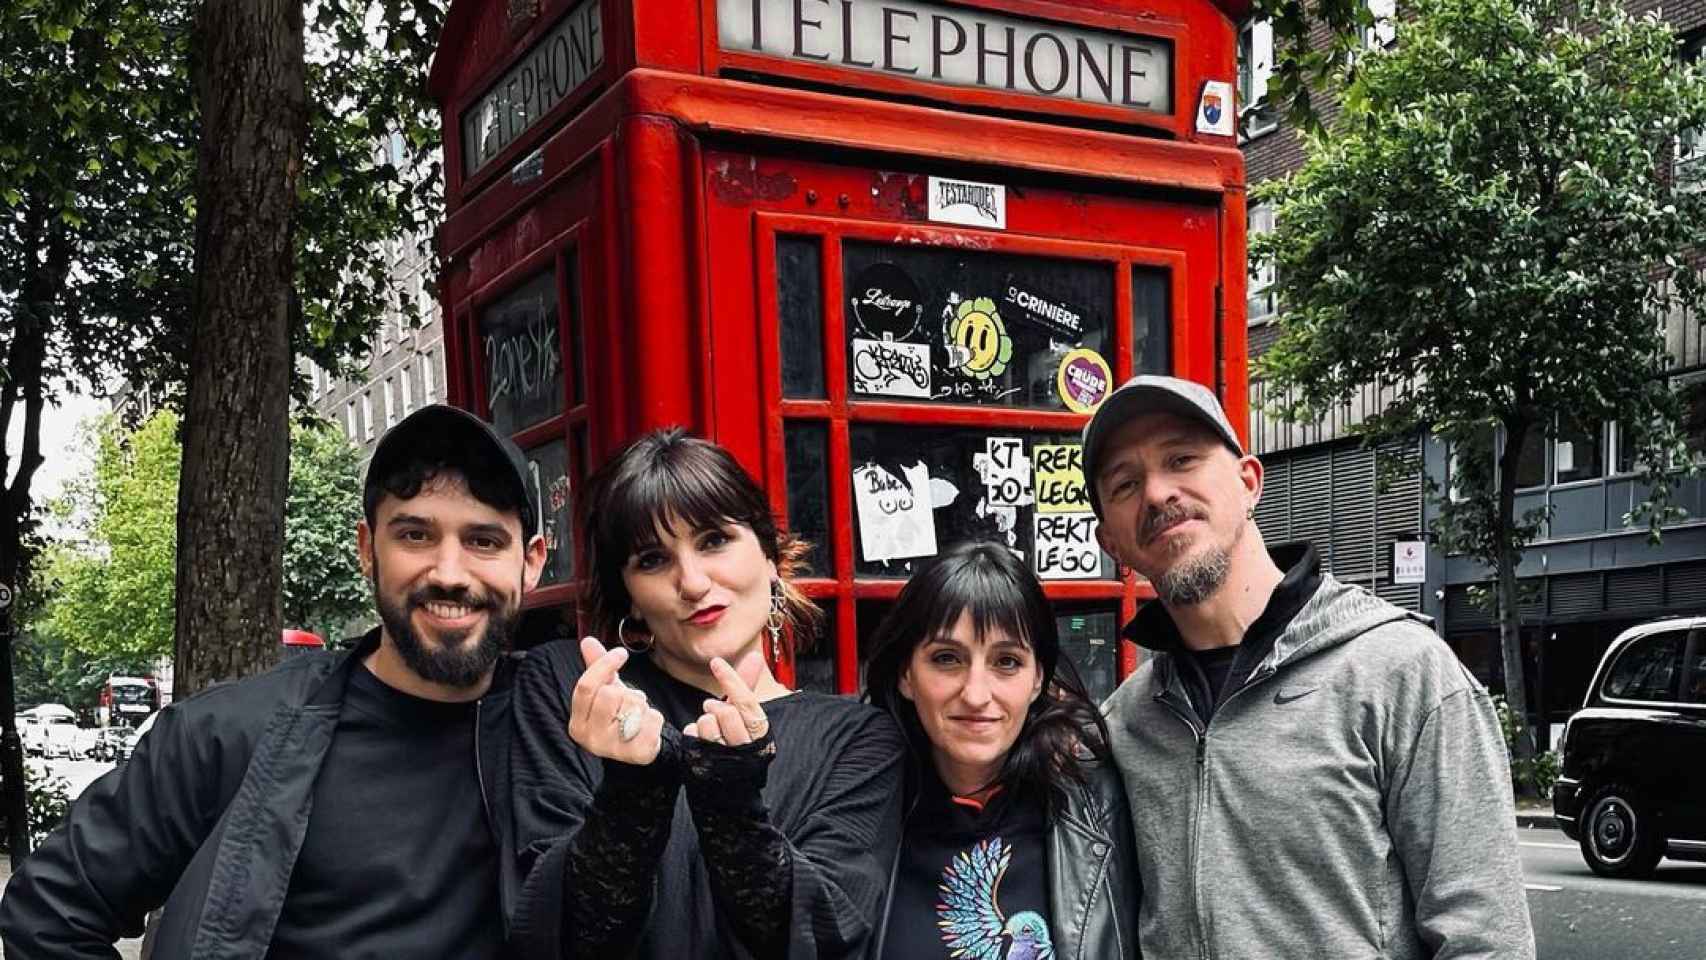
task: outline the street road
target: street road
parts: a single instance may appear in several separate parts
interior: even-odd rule
[[[1610,880],[1597,877],[1586,867],[1576,843],[1557,830],[1523,829],[1519,835],[1528,899],[1536,935],[1538,960],[1699,960],[1706,955],[1706,864],[1662,860],[1653,879],[1644,881]]]

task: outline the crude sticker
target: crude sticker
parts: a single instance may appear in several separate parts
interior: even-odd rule
[[[1091,414],[1108,395],[1111,389],[1112,373],[1106,361],[1094,350],[1080,348],[1070,352],[1063,358],[1057,373],[1057,390],[1066,408],[1077,413]]]
[[[930,348],[928,344],[855,338],[852,342],[852,356],[854,376],[853,392],[869,395],[928,399],[931,395]]]
[[[913,466],[903,468],[903,477],[897,477],[879,464],[868,464],[854,469],[853,481],[862,553],[866,562],[886,562],[890,560],[930,556],[937,552],[932,503],[932,491],[927,465],[920,461]]]

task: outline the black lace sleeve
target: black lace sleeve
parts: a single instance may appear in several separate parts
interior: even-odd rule
[[[651,908],[661,857],[669,839],[672,814],[680,786],[679,735],[666,726],[662,751],[652,765],[640,766],[605,760],[604,777],[595,794],[585,822],[568,847],[565,866],[563,915],[567,931],[567,955],[590,960],[604,960],[634,941]]]
[[[792,852],[789,842],[771,822],[762,794],[776,747],[771,734],[756,741],[735,747],[682,737],[681,757],[689,805],[692,811],[713,893],[734,933],[755,957],[781,956],[786,947],[793,878]]]

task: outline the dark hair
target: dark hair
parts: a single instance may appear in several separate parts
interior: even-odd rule
[[[766,557],[776,564],[782,587],[790,651],[814,634],[823,616],[817,606],[789,582],[809,546],[779,530],[765,492],[724,447],[689,435],[680,427],[651,432],[639,438],[599,469],[589,481],[581,506],[586,540],[586,573],[582,580],[582,606],[594,631],[617,639],[619,623],[633,605],[621,575],[631,555],[660,541],[669,521],[677,520],[696,530],[734,523],[751,529]]]
[[[874,633],[872,654],[867,664],[865,700],[895,716],[908,738],[915,758],[929,757],[932,746],[911,701],[900,693],[900,679],[920,643],[951,630],[964,614],[969,614],[979,638],[996,629],[1005,632],[1027,644],[1042,669],[1042,691],[1031,705],[996,782],[1036,792],[1055,801],[1062,800],[1067,781],[1085,782],[1079,759],[1081,751],[1105,760],[1109,738],[1105,722],[1089,695],[1070,658],[1062,658],[1057,625],[1040,583],[1022,562],[1001,544],[971,541],[954,546],[925,563],[903,587],[896,602]]]
[[[388,494],[402,500],[412,499],[436,481],[453,477],[461,479],[475,499],[502,513],[516,513],[520,521],[525,539],[530,521],[526,505],[518,495],[513,474],[507,463],[467,455],[465,451],[454,448],[447,437],[438,442],[428,442],[411,450],[394,463],[385,474],[371,478],[364,486],[363,500],[364,516],[370,528],[375,526],[379,502]]]

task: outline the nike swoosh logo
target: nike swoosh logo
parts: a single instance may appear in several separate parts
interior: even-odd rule
[[[1318,691],[1319,688],[1313,688],[1291,696],[1285,696],[1283,691],[1276,691],[1273,701],[1275,705],[1285,705],[1296,701],[1306,697]]]

